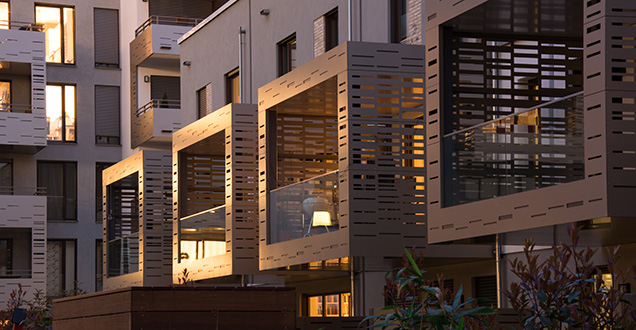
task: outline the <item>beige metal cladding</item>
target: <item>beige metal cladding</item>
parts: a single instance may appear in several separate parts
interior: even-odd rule
[[[411,45],[346,42],[259,89],[259,170],[260,270],[348,256],[400,256],[404,246],[423,247],[426,243],[425,215],[424,166],[424,47]],[[315,188],[318,183],[331,182],[323,178],[337,174],[337,188],[320,187],[335,198],[337,223],[318,235],[313,221],[303,220],[303,229],[284,229],[291,213],[278,210],[296,204],[294,211],[298,218],[308,203],[315,203]],[[274,211],[278,213],[276,226],[273,221]],[[303,186],[314,186],[299,194]],[[272,197],[274,193],[282,198],[275,201]]]
[[[104,290],[135,286],[161,286],[171,284],[172,228],[171,153],[167,151],[144,150],[133,155],[108,168],[103,171],[103,212]],[[118,268],[125,262],[128,269],[121,272]],[[130,243],[121,243],[127,238]],[[108,188],[112,185],[110,194]]]
[[[47,139],[45,101],[46,71],[44,53],[44,32],[25,29],[0,29],[0,62],[8,64],[3,66],[10,70],[12,61],[14,63],[13,67],[17,67],[15,63],[28,63],[30,67],[30,90],[31,99],[29,105],[18,104],[14,105],[0,105],[0,151],[3,146],[13,146],[23,148],[27,153],[36,152],[47,145]],[[18,110],[10,110],[13,106]],[[18,148],[13,150],[21,152]],[[2,80],[2,74],[0,74],[0,80]]]
[[[636,98],[633,62],[636,58],[631,38],[636,20],[635,4],[619,1],[558,1],[550,4],[551,12],[564,14],[535,19],[530,14],[526,20],[513,22],[506,12],[512,10],[513,1],[464,1],[455,8],[452,2],[430,1],[426,2],[427,78],[426,90],[427,100],[427,184],[429,207],[429,242],[434,243],[610,216],[615,217],[635,217],[629,199],[636,191],[634,139],[636,128],[632,106]],[[464,119],[451,108],[472,106],[473,125],[496,117],[481,116],[481,107],[498,94],[511,97],[498,97],[500,103],[482,109],[513,109],[530,108],[556,98],[577,94],[569,109],[576,108],[576,118],[561,117],[547,124],[565,133],[557,139],[570,142],[561,145],[535,132],[534,148],[522,148],[526,142],[518,143],[511,125],[490,135],[515,139],[503,143],[509,145],[507,163],[491,159],[491,173],[502,166],[518,166],[510,161],[521,160],[519,154],[532,155],[532,161],[525,174],[537,187],[512,194],[455,205],[450,203],[448,177],[449,169],[456,165],[449,156],[449,124],[457,133],[471,125],[461,126]],[[537,78],[538,84],[526,79],[518,79],[504,93],[493,84],[504,80],[504,68],[514,73],[510,76]],[[514,2],[515,11],[534,13],[535,1]],[[464,52],[478,43],[482,43],[460,59],[451,55],[449,51]],[[486,54],[499,54],[488,69],[479,70],[488,60]],[[555,161],[547,166],[534,166],[549,158],[563,157],[565,161]],[[579,135],[574,144],[567,137],[574,132]],[[513,60],[503,56],[516,47]],[[474,93],[482,95],[483,100],[469,100]],[[516,189],[520,180],[505,184]],[[549,105],[542,108],[555,112],[555,106]],[[498,46],[502,47],[489,53],[485,49]],[[480,31],[478,35],[469,35],[468,31]],[[519,100],[535,104],[522,106]],[[530,175],[529,169],[537,170],[534,175]],[[464,42],[468,48],[456,45]],[[544,113],[539,107],[538,117]],[[464,88],[472,83],[474,88]],[[545,131],[541,125],[534,126]]]
[[[182,272],[187,269],[190,279],[197,280],[214,278],[231,275],[258,273],[258,252],[257,185],[258,171],[256,159],[257,155],[257,106],[249,104],[228,104],[174,133],[173,138],[173,190],[174,202],[173,219],[173,281],[177,283]],[[214,212],[221,213],[216,219],[216,229],[209,225],[215,221],[210,218]],[[185,240],[197,245],[186,252]],[[184,236],[200,234],[199,238],[188,238]],[[212,243],[217,243],[213,251]],[[203,235],[212,237],[207,240]]]

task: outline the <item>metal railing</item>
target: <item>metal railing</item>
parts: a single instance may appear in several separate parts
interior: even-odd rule
[[[47,190],[46,192],[46,187],[22,187],[4,186],[0,186],[0,195],[27,195],[42,196],[46,196]]]
[[[169,25],[180,26],[186,26],[193,27],[202,21],[202,19],[194,18],[181,17],[163,16],[150,16],[146,21],[135,30],[135,36],[137,36],[143,32],[146,29],[153,24]]]
[[[23,104],[1,103],[0,104],[0,112],[4,112],[25,113],[32,113],[34,109],[32,105]]]
[[[154,108],[165,109],[173,109],[177,110],[181,108],[180,100],[163,100],[153,99],[141,107],[137,110],[136,115],[138,117],[142,115],[146,112]]]
[[[0,20],[0,29],[12,29],[32,31],[43,31],[44,29],[42,24],[25,22],[13,21]]]
[[[5,270],[0,270],[0,279],[7,279],[26,278],[31,278],[32,272],[30,269],[3,269]]]

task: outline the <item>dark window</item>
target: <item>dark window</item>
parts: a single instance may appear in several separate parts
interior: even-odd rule
[[[13,185],[12,170],[12,161],[8,159],[0,159],[0,194],[3,194],[5,189],[9,194],[11,191],[10,187]]]
[[[391,42],[395,43],[399,43],[407,38],[407,28],[406,22],[407,18],[406,9],[406,0],[391,0],[391,15],[390,19],[391,27]]]
[[[77,206],[77,165],[73,162],[52,162],[40,161],[37,165],[38,169],[37,176],[38,187],[45,187],[47,192],[47,220],[77,220]]]
[[[100,238],[95,241],[95,291],[97,292],[103,290],[103,242]]]
[[[7,228],[3,227],[0,231],[0,278],[31,278],[32,248],[32,232],[31,228]]]
[[[95,221],[100,224],[103,220],[103,200],[102,196],[103,192],[102,180],[103,178],[102,171],[107,168],[113,165],[113,163],[107,163],[98,162],[96,165],[96,189],[95,193],[96,197],[96,210]]]
[[[233,103],[240,103],[240,81],[239,72],[238,68],[226,74],[226,104]]]
[[[114,9],[110,9],[94,8],[94,45],[95,67],[108,67],[119,68],[119,23],[118,10]]]
[[[168,16],[171,18],[198,18],[202,19],[207,17],[224,4],[228,0],[190,0],[186,1],[164,0],[144,0],[144,2],[148,2],[148,8],[149,16]]]
[[[77,244],[76,240],[47,240],[46,245],[47,250],[46,257],[47,272],[46,287],[47,295],[51,297],[59,297],[67,295],[75,295],[70,291],[77,288],[78,282],[76,281],[77,269],[76,257],[77,255]]]
[[[202,118],[211,112],[211,85],[209,84],[202,88],[197,91],[197,100],[198,118]]]
[[[105,86],[95,85],[95,144],[113,144],[118,145],[120,142],[120,86]]]
[[[325,52],[337,46],[338,44],[338,12],[337,8],[336,8],[325,15]]]
[[[475,298],[482,298],[485,300],[478,300],[477,303],[478,306],[497,306],[497,286],[496,275],[489,276],[475,277],[473,282],[474,286]]]
[[[296,49],[297,47],[296,34],[295,34],[285,39],[278,44],[278,54],[279,62],[278,71],[278,75],[281,76],[288,72],[293,71],[296,67]]]

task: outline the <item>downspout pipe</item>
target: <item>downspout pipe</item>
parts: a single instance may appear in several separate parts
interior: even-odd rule
[[[239,29],[239,47],[238,51],[239,63],[238,67],[239,73],[239,103],[243,103],[244,98],[243,87],[243,78],[244,74],[243,69],[243,37],[246,32],[241,26]]]
[[[352,22],[353,18],[352,9],[352,1],[354,0],[348,0],[348,37],[347,41],[352,41]]]
[[[502,252],[501,243],[501,234],[496,234],[495,239],[496,240],[495,245],[495,251],[496,273],[496,277],[497,299],[497,308],[500,309],[502,308],[502,279],[501,270],[502,272],[501,265],[501,250]]]

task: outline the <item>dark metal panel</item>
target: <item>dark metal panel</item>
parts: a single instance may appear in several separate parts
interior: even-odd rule
[[[119,12],[115,9],[110,9],[94,8],[94,43],[95,65],[98,67],[106,66],[107,67],[119,67]]]

